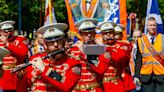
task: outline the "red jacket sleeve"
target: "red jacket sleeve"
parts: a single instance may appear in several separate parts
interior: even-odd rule
[[[64,91],[65,92],[69,92],[75,85],[80,78],[80,75],[77,74],[72,71],[72,68],[66,72],[68,74],[64,75],[66,76],[62,78],[64,78],[62,82],[60,82],[56,80],[51,78],[46,74],[47,72],[50,68],[46,67],[45,70],[41,75],[44,80],[53,85],[60,90]]]
[[[30,87],[26,74],[19,82],[18,80],[18,84],[16,92],[23,92],[21,91],[25,92],[28,92],[28,88]]]
[[[130,53],[126,50],[120,49],[116,49],[116,51],[112,51],[110,52],[111,56],[111,61],[115,62],[117,64],[123,68],[123,67],[127,67],[129,64],[130,57]]]
[[[14,45],[16,44],[8,43],[7,49],[11,51],[11,53],[15,55],[17,57],[25,57],[26,56],[28,52],[28,48],[26,44],[24,43],[25,39],[25,38],[22,37],[22,38],[17,39],[19,42],[18,46]]]
[[[101,55],[100,55],[98,59],[98,63],[95,65],[91,64],[91,66],[92,70],[99,74],[99,75],[103,75],[104,73],[108,68],[110,60],[105,58],[104,55],[105,54]]]

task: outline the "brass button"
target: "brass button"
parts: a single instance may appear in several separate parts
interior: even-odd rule
[[[81,86],[80,84],[80,89],[83,90],[85,90],[85,85],[83,83]]]
[[[86,89],[90,89],[90,87],[87,83],[86,88]]]

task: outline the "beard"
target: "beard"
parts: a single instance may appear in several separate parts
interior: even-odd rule
[[[107,45],[111,45],[116,41],[113,39],[111,39],[107,41]]]
[[[83,42],[86,44],[94,44],[95,43],[94,38],[90,38],[88,39],[87,39]]]
[[[105,44],[108,45],[114,44],[113,43],[115,40],[112,38],[105,38],[103,39]]]
[[[60,52],[51,56],[52,59],[56,61],[61,60],[64,56],[64,51]]]

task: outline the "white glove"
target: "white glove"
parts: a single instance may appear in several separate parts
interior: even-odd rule
[[[139,83],[140,82],[139,78],[136,78],[135,76],[134,80],[134,84]]]
[[[34,58],[30,63],[35,66],[37,67],[35,68],[37,68],[41,71],[43,72],[45,68],[45,66],[42,59],[40,58],[42,57],[36,57],[38,58]]]
[[[141,83],[139,79],[140,78],[136,78],[135,76],[134,81],[135,86],[136,84],[136,90],[140,90],[141,88]]]
[[[105,52],[104,55],[105,58],[110,60],[111,58],[111,56],[109,52]]]

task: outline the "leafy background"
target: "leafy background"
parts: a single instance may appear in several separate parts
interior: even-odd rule
[[[33,31],[33,30],[38,28],[43,25],[44,21],[45,4],[45,0],[21,0],[22,5],[21,3],[22,25],[22,30],[27,32],[28,34]],[[18,22],[18,1],[20,0],[0,0],[0,22],[6,20],[13,20],[17,22]],[[146,14],[147,0],[127,0],[127,10],[128,14],[132,12],[133,12],[137,13],[137,17],[142,23],[140,24],[143,24]],[[58,22],[67,23],[68,23],[67,18],[67,14],[66,7],[64,1],[65,0],[54,0],[53,6],[54,6],[55,11],[55,15]],[[159,7],[163,22],[164,22],[164,0],[158,0]],[[16,30],[18,25],[19,24],[16,24]],[[145,25],[141,25],[141,27],[143,26]]]

